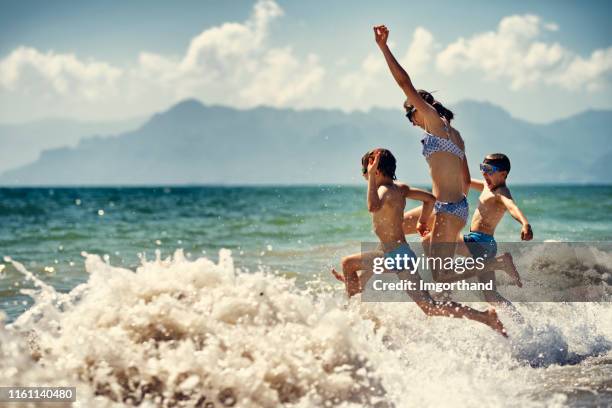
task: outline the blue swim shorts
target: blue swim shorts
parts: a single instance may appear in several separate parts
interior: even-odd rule
[[[400,259],[404,259],[404,254],[412,261],[408,261],[409,268],[404,268],[396,269],[397,272],[401,272],[405,271],[409,272],[415,270],[415,264],[417,256],[411,248],[408,243],[403,243],[395,249],[384,254],[384,258],[392,258],[395,260],[397,255],[400,255]]]
[[[463,238],[473,258],[483,258],[487,260],[493,259],[497,253],[497,244],[493,236],[485,233],[475,231],[471,231],[463,236]]]

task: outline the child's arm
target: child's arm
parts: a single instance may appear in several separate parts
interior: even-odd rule
[[[409,102],[418,110],[423,114],[426,120],[435,121],[440,121],[439,116],[434,108],[422,99],[422,98],[413,85],[408,74],[397,61],[388,47],[387,42],[389,31],[386,26],[374,26],[375,39],[386,61],[390,71],[393,77],[406,96]]]
[[[423,236],[427,234],[430,230],[427,224],[434,206],[436,199],[431,193],[421,189],[416,188],[412,188],[406,185],[404,186],[405,192],[404,194],[406,198],[421,201],[423,202],[423,204],[420,216],[417,222],[416,228],[420,235]]]
[[[518,207],[515,203],[510,194],[505,194],[503,193],[499,195],[502,202],[512,217],[522,224],[521,235],[521,239],[527,241],[533,239],[533,232],[531,227],[526,217],[523,213]]]
[[[484,187],[484,182],[481,180],[475,179],[471,179],[470,184],[470,188],[480,191],[483,191]]]
[[[367,203],[368,211],[372,213],[378,211],[382,206],[382,196],[379,196],[378,187],[379,187],[376,183],[376,172],[378,168],[378,164],[380,159],[380,152],[377,152],[374,157],[368,164],[367,173],[368,171],[368,180]]]

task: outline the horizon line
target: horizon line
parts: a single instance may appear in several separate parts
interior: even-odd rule
[[[177,188],[295,188],[319,188],[368,187],[364,184],[354,183],[298,183],[294,184],[284,183],[272,184],[274,183],[249,184],[227,183],[228,184],[214,183],[186,183],[182,184],[88,184],[26,185],[0,185],[0,190],[19,189],[154,189]],[[520,182],[512,183],[512,187],[608,187],[612,187],[612,183],[576,182],[539,182],[531,183]],[[431,184],[421,183],[412,183],[409,185],[428,188]]]

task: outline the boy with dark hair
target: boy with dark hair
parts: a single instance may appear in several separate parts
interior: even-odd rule
[[[485,299],[492,304],[502,304],[508,306],[512,306],[509,301],[501,296],[495,289],[495,270],[502,270],[510,275],[520,288],[522,284],[511,255],[507,253],[497,257],[497,244],[493,236],[496,228],[507,210],[522,225],[521,232],[521,240],[530,241],[533,237],[532,229],[527,219],[514,201],[506,182],[511,166],[509,158],[501,152],[487,155],[480,166],[484,180],[471,179],[470,187],[481,192],[478,205],[471,221],[470,232],[459,239],[457,253],[465,256],[482,257],[490,261],[485,265],[489,273],[478,277],[481,282],[493,281],[493,291],[485,291]]]
[[[400,279],[415,282],[415,287],[419,288],[420,277],[414,268],[414,260],[416,256],[406,241],[402,226],[404,209],[408,198],[423,202],[422,219],[426,220],[431,213],[436,199],[432,194],[423,190],[412,188],[405,184],[395,181],[396,160],[390,151],[378,148],[365,154],[362,159],[362,174],[368,183],[367,198],[368,211],[372,213],[373,229],[380,241],[379,250],[366,253],[353,254],[342,259],[342,275],[332,268],[332,273],[337,279],[345,284],[349,297],[361,292],[372,275],[374,259],[379,257],[390,258],[406,255],[408,259],[413,259],[411,272],[398,272]],[[505,336],[505,331],[494,309],[481,312],[453,302],[436,302],[425,290],[410,290],[408,294],[427,315],[432,316],[462,317],[484,323]]]

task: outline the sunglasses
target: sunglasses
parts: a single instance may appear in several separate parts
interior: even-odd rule
[[[480,165],[480,169],[482,173],[489,175],[496,173],[494,172],[502,171],[502,169],[498,167],[488,163],[481,163]]]
[[[416,109],[412,106],[410,106],[407,111],[405,116],[407,117],[410,122],[413,122],[413,116],[415,111],[416,113]]]

